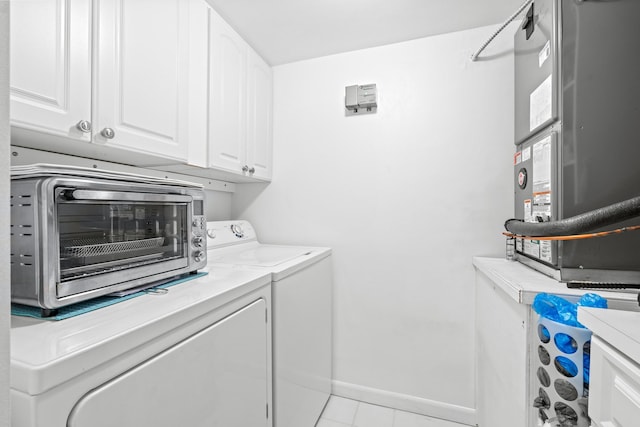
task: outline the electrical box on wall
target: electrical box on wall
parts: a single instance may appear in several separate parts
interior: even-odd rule
[[[347,86],[345,89],[345,100],[346,114],[350,115],[366,113],[375,113],[377,109],[377,91],[376,84],[368,84],[364,85],[357,85]]]

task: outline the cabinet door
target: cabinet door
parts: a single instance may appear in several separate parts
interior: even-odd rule
[[[181,0],[103,0],[97,3],[97,26],[94,46],[96,62],[94,77],[94,142],[178,160],[186,160],[188,132],[189,24],[189,1]],[[113,137],[109,138],[107,129],[111,129]]]
[[[594,426],[609,427],[626,427],[637,426],[640,415],[640,367],[637,362],[630,359],[609,345],[598,337],[593,337],[591,344],[591,364],[590,381],[589,412]]]
[[[270,66],[260,57],[253,50],[249,49],[248,61],[247,102],[247,158],[247,165],[254,170],[252,176],[264,179],[271,179],[272,169],[272,71]]]
[[[240,173],[246,164],[246,74],[248,45],[223,19],[213,12],[210,32],[211,36],[210,97],[209,166]]]
[[[178,426],[201,427],[209,426],[232,427],[265,427],[269,425],[266,410],[268,399],[268,387],[267,324],[265,320],[266,302],[260,299],[130,371],[85,395],[74,408],[68,422],[68,427],[173,427]]]
[[[10,54],[10,97],[11,125],[89,141],[91,133],[83,133],[75,126],[82,120],[89,122],[91,118],[91,53],[90,48],[91,26],[91,2],[80,0],[23,0],[11,2]]]
[[[528,331],[530,307],[516,302],[496,286],[490,278],[480,271],[476,271],[476,315],[475,319],[476,355],[476,391],[477,425],[485,427],[500,427],[533,426],[537,424],[527,422],[528,409],[531,405],[528,399]]]
[[[191,0],[189,27],[190,32],[189,79],[189,135],[187,164],[201,168],[208,168],[209,113],[209,83],[210,49],[209,28],[213,11],[208,3],[204,0]]]

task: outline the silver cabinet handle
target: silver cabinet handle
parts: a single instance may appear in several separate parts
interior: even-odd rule
[[[89,121],[85,120],[81,120],[76,124],[76,128],[82,132],[84,133],[88,133],[91,132],[91,124]]]
[[[101,134],[104,138],[109,139],[113,139],[115,135],[115,133],[113,129],[111,128],[104,128],[101,132]]]

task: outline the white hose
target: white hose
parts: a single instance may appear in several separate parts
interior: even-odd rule
[[[471,57],[472,62],[476,61],[481,52],[505,29],[508,25],[518,17],[527,6],[531,4],[535,0],[526,0],[514,14],[507,20],[502,24],[500,28],[495,31],[489,38]]]

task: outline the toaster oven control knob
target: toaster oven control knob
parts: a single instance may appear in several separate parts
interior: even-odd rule
[[[194,246],[200,248],[203,246],[203,237],[199,236],[195,236],[192,241]]]
[[[203,251],[196,251],[194,254],[194,260],[197,262],[199,262],[205,259],[205,252]]]
[[[244,236],[244,233],[241,226],[238,224],[232,224],[231,227],[230,226],[232,232],[234,233],[236,237],[241,238]]]

